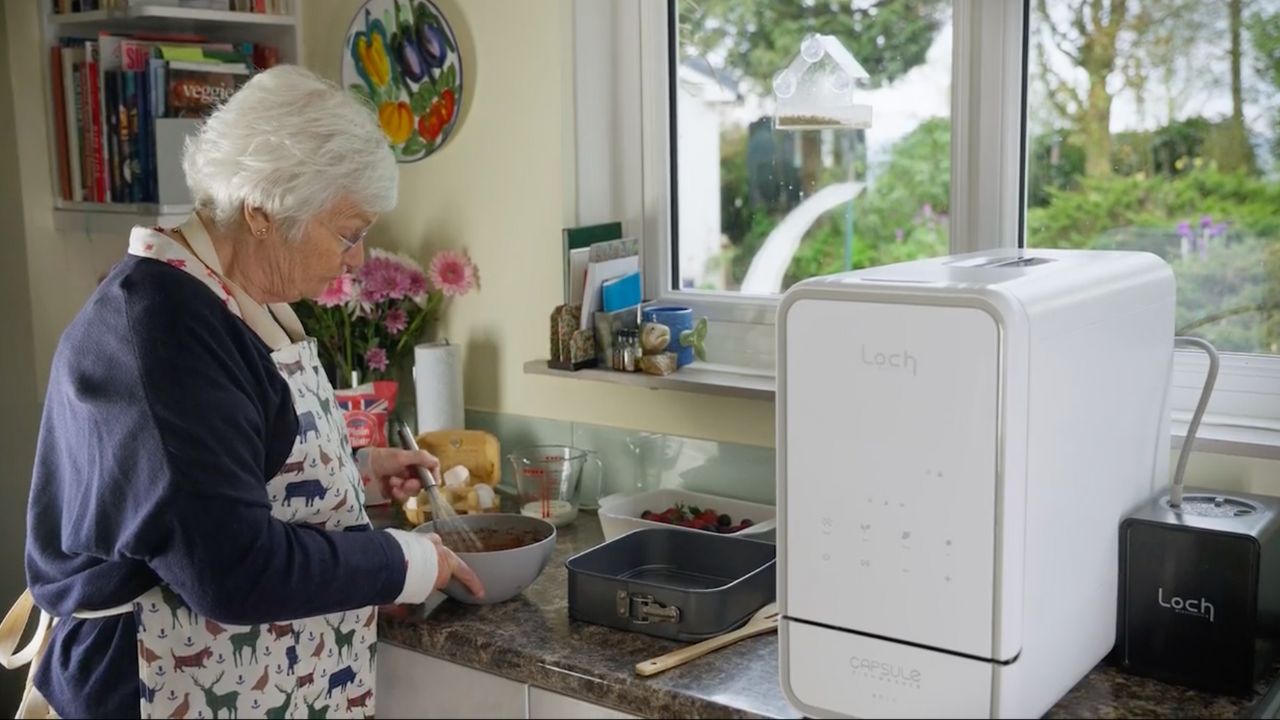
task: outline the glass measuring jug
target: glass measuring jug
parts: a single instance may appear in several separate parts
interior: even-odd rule
[[[574,521],[580,508],[593,509],[598,498],[603,476],[603,464],[595,452],[570,446],[558,445],[537,445],[518,449],[507,456],[515,476],[521,513],[546,520],[560,528]],[[595,465],[594,492],[584,491],[583,468],[589,461]]]

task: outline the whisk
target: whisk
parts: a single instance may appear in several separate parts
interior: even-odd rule
[[[438,479],[423,465],[415,465],[414,468],[428,496],[434,522],[433,527],[446,546],[456,551],[467,552],[478,552],[483,549],[483,545],[475,534],[470,530],[453,509],[440,495]],[[415,436],[404,421],[398,421],[396,425],[401,444],[405,450],[419,450]]]

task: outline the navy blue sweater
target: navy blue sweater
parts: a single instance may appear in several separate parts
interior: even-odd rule
[[[328,532],[273,519],[265,484],[287,459],[298,427],[289,389],[273,365],[267,347],[197,279],[162,262],[129,256],[115,267],[63,335],[54,359],[42,420],[29,505],[26,556],[27,580],[38,605],[61,618],[37,675],[37,685],[61,717],[138,717],[139,711],[135,625],[131,614],[93,620],[70,619],[72,611],[103,609],[126,603],[161,581],[171,586],[200,614],[231,625],[281,621],[393,602],[403,588],[406,561],[396,541],[385,532]]]

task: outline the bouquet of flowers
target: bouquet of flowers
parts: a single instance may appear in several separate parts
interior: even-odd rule
[[[334,280],[319,298],[299,302],[295,308],[307,332],[317,339],[321,361],[329,371],[335,388],[353,387],[365,382],[392,379],[396,370],[411,358],[414,346],[441,311],[445,299],[463,296],[478,286],[476,267],[464,253],[447,250],[436,253],[425,270],[409,257],[370,247],[365,263],[353,273],[346,273]]]

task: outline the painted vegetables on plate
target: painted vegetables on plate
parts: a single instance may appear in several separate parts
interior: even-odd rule
[[[453,31],[436,6],[427,0],[366,0],[356,14],[347,32],[343,61],[343,82],[349,91],[366,100],[375,108],[379,122],[399,162],[412,162],[425,158],[443,145],[456,126],[463,89],[461,60]]]
[[[753,521],[743,517],[735,523],[732,517],[710,508],[703,509],[696,506],[689,506],[678,503],[659,512],[644,510],[640,519],[724,534],[737,532],[753,525]]]

